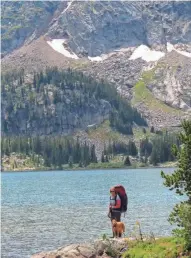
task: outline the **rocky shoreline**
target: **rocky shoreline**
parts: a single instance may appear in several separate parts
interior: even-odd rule
[[[69,245],[67,246],[61,247],[56,250],[45,252],[38,253],[31,256],[31,258],[115,258],[122,257],[122,254],[127,250],[128,246],[128,239],[124,238],[118,239],[112,238],[110,239],[109,238],[102,240],[103,239],[93,241],[92,243],[74,244]]]

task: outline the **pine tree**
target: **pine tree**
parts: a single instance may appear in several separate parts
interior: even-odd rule
[[[134,142],[130,141],[129,142],[129,155],[136,156],[138,153],[137,148]]]
[[[151,133],[155,133],[154,127],[152,125],[150,131]]]
[[[157,165],[159,161],[159,157],[157,149],[157,146],[153,146],[152,152],[150,158],[150,163],[154,165],[155,167]]]
[[[91,155],[90,159],[92,163],[97,163],[97,159],[95,151],[95,145],[92,145],[91,150]]]
[[[104,163],[105,162],[104,153],[102,151],[101,162]]]
[[[105,162],[109,162],[109,159],[107,155],[105,157]]]
[[[107,150],[108,155],[109,154],[113,154],[113,150],[112,145],[110,140],[109,139],[109,144]]]
[[[73,156],[74,160],[74,163],[79,163],[81,159],[81,150],[80,146],[79,137],[77,137],[77,139],[74,149],[74,158]]]
[[[147,164],[148,160],[148,155],[147,150],[145,150],[145,154],[144,163]]]
[[[37,85],[37,81],[36,74],[34,74],[33,79],[33,85],[35,89]]]
[[[107,155],[107,150],[105,142],[104,145],[104,152],[103,150],[104,155]]]
[[[89,165],[90,163],[90,152],[89,147],[86,143],[85,141],[84,150],[84,162],[83,162],[85,167]]]
[[[17,163],[15,159],[14,160],[13,167],[14,169],[17,168]]]
[[[175,206],[169,218],[169,222],[177,224],[178,228],[174,230],[174,233],[181,237],[184,237],[186,244],[186,248],[191,249],[191,120],[189,121],[183,121],[182,126],[184,131],[179,135],[180,140],[182,144],[181,148],[179,149],[174,145],[173,150],[174,155],[178,158],[178,169],[174,171],[172,175],[167,175],[162,170],[161,175],[165,180],[164,184],[171,190],[175,189],[177,194],[182,195],[187,195],[187,200],[180,203]]]
[[[127,156],[124,162],[124,165],[127,166],[131,166],[131,162],[130,161],[129,156]]]
[[[70,168],[74,167],[73,166],[73,161],[72,156],[70,156],[68,162]]]
[[[83,164],[81,160],[79,163],[79,167],[83,167]]]

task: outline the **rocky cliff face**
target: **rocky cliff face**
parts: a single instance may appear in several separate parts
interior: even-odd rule
[[[109,102],[102,99],[95,99],[94,96],[90,97],[78,90],[68,90],[56,92],[60,96],[55,98],[55,85],[47,85],[45,89],[45,93],[40,93],[35,95],[34,91],[24,96],[12,93],[11,96],[5,93],[2,97],[2,132],[8,135],[48,135],[61,134],[66,135],[71,134],[80,129],[86,130],[88,125],[99,124],[108,119],[111,110],[111,106]],[[22,88],[17,90],[22,92]]]
[[[164,122],[164,126],[171,125],[179,125],[182,117],[190,117],[191,107],[191,92],[190,77],[191,59],[174,51],[165,54],[165,56],[156,62],[147,62],[140,58],[133,60],[129,60],[134,50],[129,50],[120,51],[109,55],[106,59],[101,62],[95,62],[91,65],[82,69],[87,73],[108,80],[115,85],[121,95],[129,99],[148,120],[150,125],[155,124],[161,127]],[[138,85],[144,78],[145,87],[139,87],[139,91],[136,90]],[[133,99],[137,99],[137,93],[139,96],[138,101],[134,102]],[[178,112],[179,109],[185,112],[185,116],[183,112]],[[169,106],[175,108],[170,110]],[[158,106],[160,111],[156,111]],[[152,101],[153,105],[148,104]],[[155,103],[156,108],[153,107]]]
[[[44,32],[47,25],[52,19],[56,10],[59,6],[59,2],[49,2],[43,1],[39,2],[27,1],[13,1],[15,2],[7,1],[1,1],[1,15],[2,13],[1,22],[1,38],[2,42],[1,49],[2,56],[6,55],[17,48],[21,46],[26,42],[30,43],[33,40],[37,38]]]
[[[148,87],[156,98],[161,100],[171,106],[185,110],[191,111],[191,62],[190,58],[177,54],[174,52],[167,55],[165,59],[161,60],[151,72],[150,70],[150,78],[148,78],[147,85]]]
[[[105,1],[100,1],[78,2],[73,1],[65,12],[60,14],[57,20],[49,29],[47,34],[53,38],[66,38],[69,47],[76,53],[80,55],[97,56],[122,47],[127,47],[138,46],[142,44],[154,47],[165,48],[166,42],[171,42],[172,44],[181,43],[191,43],[191,2],[143,2]]]
[[[45,33],[52,38],[65,38],[70,49],[77,54],[82,55],[97,56],[103,53],[108,53],[115,49],[126,47],[138,46],[142,44],[152,47],[165,48],[166,42],[170,42],[173,44],[182,43],[187,44],[191,43],[191,4],[189,1],[159,2],[145,2],[103,1],[86,1],[45,2],[2,2],[2,52],[7,53],[22,45],[25,41],[29,42]]]
[[[101,124],[105,120],[109,118],[110,108],[110,104],[103,100],[97,101],[92,101],[91,105],[81,108],[77,108],[71,111],[66,111],[66,103],[52,104],[47,107],[38,103],[36,107],[36,105],[30,105],[30,109],[33,111],[33,115],[29,120],[28,114],[25,108],[20,108],[16,113],[12,112],[9,117],[8,122],[6,119],[6,112],[3,107],[2,114],[2,118],[6,123],[6,134],[9,135],[15,134],[13,135],[50,135],[59,134],[68,135],[73,133],[79,129],[87,130],[88,125],[97,124]]]

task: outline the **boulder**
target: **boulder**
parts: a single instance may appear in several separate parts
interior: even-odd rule
[[[69,245],[50,252],[43,252],[32,255],[32,257],[30,258],[102,258],[110,258],[114,257],[116,258],[121,256],[121,252],[125,251],[127,248],[127,243],[126,239],[109,239],[103,240],[99,239],[101,240],[97,240],[92,243],[76,244]]]

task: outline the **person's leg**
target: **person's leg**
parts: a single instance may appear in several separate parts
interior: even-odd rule
[[[119,222],[121,221],[121,213],[117,211],[111,211],[111,223],[114,218],[117,222]],[[113,225],[112,227],[113,237],[115,237],[117,236],[116,235],[113,229]],[[121,236],[121,233],[119,236],[116,237],[122,237]]]
[[[111,211],[111,224],[113,237],[114,239],[115,235],[113,228],[112,221],[114,218],[115,220],[115,215],[113,211]]]
[[[121,221],[121,213],[119,212],[115,212],[116,221],[119,222]]]

